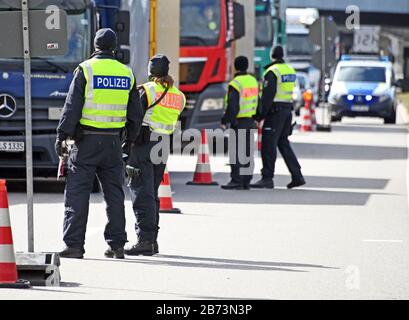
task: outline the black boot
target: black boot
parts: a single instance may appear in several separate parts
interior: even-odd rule
[[[293,189],[299,187],[304,186],[306,183],[305,179],[301,176],[300,176],[292,179],[291,183],[287,185],[288,190],[289,189]]]
[[[158,243],[159,242],[155,241],[154,246],[154,254],[158,254],[159,252],[159,248]]]
[[[227,190],[243,190],[245,189],[243,185],[244,184],[234,182],[230,182],[226,185],[221,186],[222,189]]]
[[[121,259],[119,260],[125,259],[124,250],[124,249],[125,248],[121,247],[116,249],[109,248],[106,250],[104,254],[106,258],[115,259]]]
[[[64,250],[59,253],[59,255],[61,258],[72,259],[83,259],[83,258],[85,251],[84,249],[80,248],[74,248],[66,247]]]
[[[141,241],[136,244],[130,248],[126,249],[125,250],[125,254],[131,256],[137,256],[142,255],[147,256],[151,256],[155,254],[155,246],[154,242],[148,241]]]
[[[254,184],[250,184],[251,188],[262,189],[274,189],[275,185],[274,186],[274,181],[271,179],[262,179],[260,180]]]

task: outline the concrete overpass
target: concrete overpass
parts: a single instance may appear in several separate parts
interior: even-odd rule
[[[353,5],[359,7],[361,14],[361,23],[364,24],[377,25],[392,26],[409,27],[409,21],[408,17],[409,11],[409,0],[326,0],[281,0],[282,10],[289,8],[305,8],[307,7],[319,9],[321,15],[329,15],[333,16],[338,24],[343,24],[348,16],[345,11],[348,6]]]

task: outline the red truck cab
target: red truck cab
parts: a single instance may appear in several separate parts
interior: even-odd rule
[[[232,45],[233,41],[244,36],[244,7],[232,0],[181,0],[180,64],[180,87],[187,97],[187,106],[182,116],[182,129],[195,128],[216,128],[219,124],[224,110],[224,99],[227,88],[226,83],[232,74],[231,63],[233,58]]]

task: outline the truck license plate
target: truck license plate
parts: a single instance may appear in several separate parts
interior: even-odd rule
[[[24,142],[0,142],[0,152],[24,152],[25,150],[25,146]]]
[[[351,106],[351,111],[362,112],[368,112],[369,110],[369,106],[365,105],[355,105]]]

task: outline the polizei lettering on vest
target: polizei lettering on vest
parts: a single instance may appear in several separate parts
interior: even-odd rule
[[[180,111],[182,109],[183,105],[183,101],[182,96],[172,93],[167,93],[163,99],[161,100],[159,104],[164,107],[167,108],[178,110]],[[160,99],[160,98],[162,95],[162,93],[157,93],[156,95],[156,99]]]
[[[283,83],[294,82],[296,81],[296,75],[292,74],[288,74],[290,75],[283,75],[282,77],[282,81]]]
[[[94,79],[94,89],[104,89],[125,90],[129,90],[130,88],[130,82],[131,82],[129,77],[106,76],[105,76],[95,76]]]

